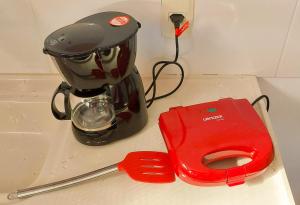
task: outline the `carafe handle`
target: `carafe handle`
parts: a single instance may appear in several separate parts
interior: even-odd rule
[[[65,82],[62,82],[55,91],[53,97],[52,96],[51,109],[53,114],[56,119],[61,120],[70,120],[71,118],[71,113],[70,96],[70,91],[71,87]],[[57,107],[56,108],[55,99],[58,93],[62,93],[64,96],[64,107],[65,111],[63,112],[59,111]]]

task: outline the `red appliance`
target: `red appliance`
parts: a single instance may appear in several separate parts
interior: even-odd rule
[[[265,169],[273,161],[274,153],[271,138],[264,124],[247,99],[235,99],[227,98],[216,101],[184,107],[176,107],[172,108],[167,112],[161,114],[159,120],[159,125],[177,176],[188,183],[196,185],[208,185],[225,184],[232,186],[244,183],[246,179],[254,176]],[[237,166],[226,169],[220,169],[210,168],[207,166],[210,162],[235,157],[247,157],[252,159],[252,161],[241,166]]]

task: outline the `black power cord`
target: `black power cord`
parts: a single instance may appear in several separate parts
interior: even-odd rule
[[[151,90],[152,90],[152,95],[150,99],[146,100],[147,105],[147,109],[148,108],[152,105],[155,100],[161,99],[169,96],[176,92],[179,89],[183,82],[184,78],[184,70],[181,64],[177,62],[179,55],[179,47],[178,36],[176,32],[176,31],[184,20],[184,16],[181,14],[173,14],[169,17],[174,25],[175,40],[176,52],[175,57],[173,61],[160,61],[154,64],[152,68],[152,78],[153,78],[152,82],[149,87],[145,92],[145,96],[148,95]],[[181,73],[181,77],[179,82],[177,86],[171,91],[165,94],[160,96],[156,96],[156,82],[160,74],[163,70],[164,68],[168,66],[169,65],[175,65],[179,68]],[[269,111],[270,103],[269,97],[266,95],[262,95],[256,99],[252,102],[252,106],[253,106],[258,102],[263,99],[267,100],[266,101],[266,110]],[[156,72],[156,68],[160,65],[162,66]]]
[[[266,101],[266,110],[269,111],[270,105],[270,100],[268,96],[266,95],[262,95],[256,99],[252,102],[252,106],[253,106],[258,102],[263,99],[267,100]]]
[[[148,108],[152,105],[155,100],[161,99],[169,96],[176,92],[179,89],[183,82],[184,78],[184,70],[181,64],[177,62],[179,55],[179,46],[178,37],[176,33],[175,31],[175,39],[176,52],[175,57],[173,61],[160,61],[154,64],[153,68],[152,69],[152,78],[153,78],[152,82],[147,90],[146,89],[145,96],[146,94],[147,96],[152,89],[152,95],[150,99],[146,100],[147,105],[147,109]],[[165,94],[160,96],[156,96],[156,81],[158,78],[163,69],[169,65],[175,65],[179,68],[181,73],[181,77],[179,82],[177,86],[171,91]],[[175,30],[179,28],[185,17],[181,14],[173,14],[169,17],[174,25]],[[156,68],[160,65],[162,66],[156,72]]]

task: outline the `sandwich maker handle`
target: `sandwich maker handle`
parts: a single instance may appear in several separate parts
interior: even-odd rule
[[[217,161],[228,158],[237,157],[247,157],[251,159],[251,161],[241,166],[237,166],[226,169],[222,169],[226,178],[226,184],[229,186],[234,186],[239,185],[244,183],[246,177],[262,170],[263,168],[263,161],[264,163],[263,157],[263,153],[258,152],[254,150],[251,152],[247,152],[243,150],[241,153],[230,154],[217,157],[212,161]],[[220,169],[217,170],[212,168],[207,167],[207,164],[203,164],[204,166],[210,170],[210,174],[214,174],[215,171],[220,171]],[[228,151],[225,149],[221,150],[224,151]],[[231,149],[227,150],[230,151],[234,151]]]

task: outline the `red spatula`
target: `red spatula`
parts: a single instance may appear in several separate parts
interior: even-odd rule
[[[127,173],[131,178],[137,181],[151,183],[169,183],[175,181],[175,177],[172,165],[170,161],[169,157],[167,153],[147,151],[142,151],[138,152],[132,152],[127,155],[124,160],[116,164],[84,174],[78,176],[63,180],[47,184],[29,188],[17,190],[17,191],[9,194],[8,199],[12,200],[14,199],[27,198],[41,193],[53,191],[61,189],[105,175],[111,173],[119,171],[123,171]]]

